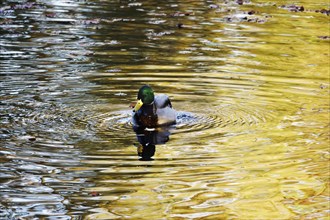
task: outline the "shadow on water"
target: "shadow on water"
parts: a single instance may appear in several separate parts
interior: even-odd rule
[[[162,126],[154,128],[146,128],[134,125],[132,117],[129,111],[121,111],[117,112],[112,112],[95,117],[91,119],[84,119],[86,124],[93,125],[88,128],[91,130],[97,131],[98,134],[102,135],[107,134],[111,136],[113,130],[117,130],[117,134],[119,134],[121,130],[126,136],[128,131],[127,129],[131,126],[136,136],[137,142],[133,144],[137,149],[137,153],[139,160],[144,161],[150,161],[155,159],[151,158],[155,155],[157,145],[164,145],[170,140],[170,136],[173,132],[176,133],[193,131],[197,129],[202,129],[205,127],[203,125],[207,119],[201,116],[197,116],[192,113],[186,112],[177,112],[176,123],[172,125]],[[193,128],[198,125],[202,128]],[[218,126],[216,124],[212,126]],[[121,138],[119,135],[117,138]]]
[[[154,156],[156,149],[156,145],[161,145],[166,143],[169,139],[170,133],[171,135],[170,129],[173,129],[173,126],[169,127],[165,126],[152,129],[146,129],[133,126],[133,130],[135,131],[136,135],[136,137],[139,143],[138,144],[134,144],[137,148],[137,153],[140,158],[139,160],[146,161],[153,160],[152,157]]]

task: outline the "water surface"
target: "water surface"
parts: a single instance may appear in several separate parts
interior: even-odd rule
[[[71,1],[4,1],[0,5],[0,66],[0,113],[1,117],[0,142],[0,219],[207,219],[329,219],[329,29],[328,2],[324,0],[317,2],[306,0],[284,5],[282,1],[230,1]],[[157,93],[165,93],[170,96],[174,108],[178,111],[177,124],[145,135],[154,135],[157,131],[161,143],[156,145],[153,160],[138,160],[139,142],[132,128],[130,103],[136,100],[137,91],[142,84],[150,84]]]

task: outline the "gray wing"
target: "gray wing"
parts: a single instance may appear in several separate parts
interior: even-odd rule
[[[159,94],[161,95],[157,95],[155,98],[155,104],[157,108],[164,108],[168,107],[172,108],[172,105],[168,96],[164,94]]]

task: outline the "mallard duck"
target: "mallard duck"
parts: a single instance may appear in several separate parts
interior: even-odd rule
[[[150,86],[144,84],[139,90],[137,98],[138,100],[134,107],[133,112],[133,123],[135,126],[149,128],[153,128],[166,125],[175,124],[176,120],[176,112],[173,108],[169,98],[167,95],[161,94],[154,96],[154,92]]]

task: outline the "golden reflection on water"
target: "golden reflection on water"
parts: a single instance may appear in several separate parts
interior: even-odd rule
[[[226,5],[223,1],[215,2],[221,7],[215,8],[205,1],[181,2],[120,2],[98,1],[91,5],[69,1],[64,4],[53,1],[47,5],[57,13],[44,15],[41,7],[32,6],[35,13],[26,12],[35,29],[41,28],[47,32],[29,30],[26,39],[12,36],[24,30],[19,12],[1,21],[5,49],[1,53],[3,68],[0,76],[3,80],[2,103],[4,107],[0,153],[1,168],[0,201],[1,217],[46,217],[98,219],[329,219],[329,97],[329,41],[317,37],[329,34],[328,16],[314,11],[327,6],[326,2],[300,1],[308,11],[292,12],[278,7],[282,2],[253,1],[240,7],[233,1]],[[156,92],[168,94],[179,116],[177,125],[169,128],[169,140],[156,146],[154,160],[146,161],[138,160],[136,135],[131,127],[129,103],[135,100],[138,88],[145,83],[151,84]],[[239,19],[243,11],[258,11],[256,15],[263,22],[248,22]],[[78,4],[82,8],[77,15],[70,13]],[[190,15],[178,16],[176,11],[182,11]],[[33,51],[27,51],[29,45],[35,46]],[[183,28],[177,28],[178,23],[183,23]],[[44,22],[36,25],[37,18]],[[234,16],[230,23],[227,16]],[[77,52],[69,52],[73,48],[77,48]]]

